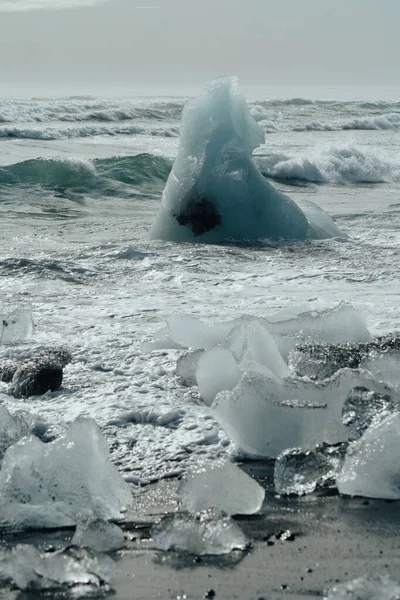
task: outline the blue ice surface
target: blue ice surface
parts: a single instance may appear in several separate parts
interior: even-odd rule
[[[200,96],[188,102],[183,112],[179,151],[163,193],[161,206],[150,232],[150,238],[179,242],[193,241],[210,243],[235,242],[267,238],[292,240],[323,239],[342,235],[334,222],[320,207],[309,201],[296,202],[272,186],[263,176],[252,155],[253,151],[265,141],[264,133],[250,113],[243,95],[238,92],[237,81],[235,77],[226,77],[209,82]]]

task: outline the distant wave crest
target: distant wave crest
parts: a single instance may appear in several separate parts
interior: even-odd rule
[[[358,147],[350,144],[338,146],[330,146],[312,154],[290,157],[278,154],[257,158],[263,173],[267,177],[280,181],[300,181],[318,183],[333,183],[337,184],[354,183],[383,183],[400,179],[400,162],[396,162],[383,155],[378,149]]]
[[[45,141],[69,138],[77,138],[99,136],[132,135],[139,134],[163,137],[178,137],[179,133],[179,129],[175,126],[155,128],[147,128],[132,124],[112,126],[103,126],[96,124],[77,127],[65,128],[59,128],[49,127],[41,129],[41,128],[25,126],[0,126],[0,138],[32,139]]]
[[[358,130],[395,130],[400,129],[400,113],[388,113],[384,114],[369,116],[362,116],[336,122],[324,122],[314,121],[301,125],[296,126],[292,129],[299,132],[308,131],[335,131]]]

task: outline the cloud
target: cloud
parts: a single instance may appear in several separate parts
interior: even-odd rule
[[[108,0],[0,0],[0,11],[13,12],[21,12],[35,10],[56,10],[89,6],[93,6]]]

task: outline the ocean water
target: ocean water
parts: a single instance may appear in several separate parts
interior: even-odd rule
[[[266,133],[266,144],[255,152],[263,175],[293,198],[312,200],[334,217],[344,236],[330,240],[296,243],[263,242],[252,246],[215,246],[148,241],[148,233],[159,206],[161,194],[178,148],[180,120],[185,98],[112,98],[82,97],[15,99],[0,99],[0,255],[1,301],[5,306],[31,307],[35,329],[31,338],[20,344],[0,346],[0,358],[25,356],[44,346],[64,343],[73,353],[73,363],[66,368],[63,390],[28,401],[6,400],[11,410],[27,409],[44,417],[59,431],[80,414],[96,419],[110,442],[112,459],[130,482],[144,483],[182,472],[188,464],[202,456],[215,456],[231,451],[232,446],[195,390],[183,387],[174,373],[178,350],[142,353],[141,343],[152,338],[170,314],[188,314],[211,322],[237,318],[243,314],[269,317],[282,310],[325,309],[347,301],[364,314],[372,334],[392,332],[398,328],[400,292],[400,96],[386,100],[363,100],[358,91],[353,100],[281,99],[260,96],[250,101],[251,112]]]

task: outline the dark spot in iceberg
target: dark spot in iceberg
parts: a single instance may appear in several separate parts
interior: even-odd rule
[[[201,235],[213,229],[222,223],[221,215],[220,215],[212,201],[206,197],[202,196],[198,196],[191,199],[187,202],[184,211],[179,214],[174,215],[180,226],[189,226],[195,236]]]

